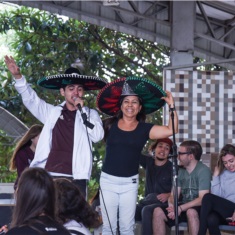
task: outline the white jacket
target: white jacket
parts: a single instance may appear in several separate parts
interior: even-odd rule
[[[31,87],[27,82],[24,76],[20,79],[15,79],[15,87],[19,94],[21,94],[22,98],[24,104],[31,113],[40,121],[44,124],[36,149],[34,159],[31,163],[30,167],[40,167],[44,168],[51,148],[52,131],[57,120],[61,114],[62,107],[65,103],[65,101],[59,106],[54,106],[45,102],[44,100],[40,99],[35,91]],[[101,140],[104,136],[104,132],[101,120],[97,111],[93,109],[89,109],[88,107],[83,107],[82,109],[84,113],[86,113],[89,121],[94,125],[94,129],[86,128],[83,122],[80,111],[77,111],[75,119],[74,142],[73,151],[72,170],[72,174],[74,179],[89,179],[91,174],[92,166],[92,142],[97,142]],[[89,141],[87,140],[89,135]]]

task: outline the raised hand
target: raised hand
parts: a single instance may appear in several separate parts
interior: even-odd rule
[[[13,57],[11,55],[10,57],[6,55],[5,57],[5,61],[6,65],[11,73],[16,79],[20,79],[22,77],[22,73],[21,75],[20,70],[15,61]]]
[[[171,92],[167,91],[165,91],[167,96],[165,97],[160,98],[166,101],[165,102],[169,105],[169,107],[173,108],[174,106],[174,100],[172,95]]]

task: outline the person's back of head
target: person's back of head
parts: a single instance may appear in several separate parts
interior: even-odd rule
[[[21,176],[19,182],[16,192],[16,204],[13,213],[13,217],[12,221],[11,226],[12,227],[23,225],[27,225],[30,221],[38,216],[42,215],[46,215],[53,219],[55,218],[55,192],[54,183],[52,178],[47,171],[42,168],[29,168],[24,171]]]
[[[30,127],[30,128],[22,137],[18,142],[16,146],[10,161],[10,170],[12,171],[16,170],[16,165],[15,158],[18,151],[23,148],[32,144],[32,139],[39,135],[41,132],[43,128],[43,126],[39,124],[35,124]]]
[[[186,148],[187,152],[192,153],[194,155],[195,159],[195,160],[200,161],[203,151],[201,146],[200,143],[194,140],[188,140],[184,141],[179,145]]]
[[[93,210],[82,194],[77,186],[67,179],[61,178],[59,178],[54,180],[56,191],[56,210],[57,210],[56,214],[59,220],[59,222],[64,223],[70,220],[75,220],[75,221],[83,223],[86,227],[90,228],[94,228],[98,226],[100,222],[99,219],[98,213]]]

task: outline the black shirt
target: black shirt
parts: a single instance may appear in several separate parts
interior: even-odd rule
[[[106,146],[106,154],[103,165],[102,171],[106,173],[114,176],[125,177],[130,177],[134,175],[138,174],[140,154],[146,142],[149,138],[149,133],[154,124],[139,122],[135,130],[131,131],[124,131],[118,128],[118,124],[116,121],[111,127],[107,137]]]
[[[155,193],[157,195],[163,193],[169,193],[171,192],[172,184],[172,163],[168,160],[165,164],[161,166],[157,166],[155,165],[155,161],[151,156],[145,155],[141,155],[140,160],[140,165],[146,170],[145,195],[146,196],[151,193]]]
[[[70,235],[66,228],[62,227],[64,226],[60,224],[46,216],[40,216],[36,219],[38,220],[33,221],[30,226],[28,225],[19,227],[15,227],[9,230],[6,234],[7,235],[47,235],[45,234],[52,235]]]

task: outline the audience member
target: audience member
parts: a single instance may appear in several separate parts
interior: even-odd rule
[[[16,204],[13,211],[13,216],[9,231],[5,234],[10,235],[43,235],[41,234],[69,235],[69,232],[60,224],[55,220],[55,189],[53,180],[51,176],[44,169],[35,167],[26,169],[22,174],[19,180],[18,186],[16,190]]]
[[[142,221],[142,234],[153,234],[152,227],[152,223],[153,211],[155,207],[166,205],[171,192],[172,184],[172,163],[168,159],[173,143],[168,137],[164,139],[159,139],[153,143],[150,147],[150,152],[151,156],[142,155],[140,159],[140,164],[145,170],[145,197],[137,204],[135,218],[136,221]]]
[[[181,143],[179,147],[178,157],[179,163],[183,168],[179,168],[178,181],[178,188],[176,193],[173,189],[168,201],[168,207],[159,207],[155,208],[153,216],[153,227],[154,235],[162,235],[166,234],[165,222],[169,227],[175,226],[175,217],[178,216],[178,222],[188,222],[189,232],[190,235],[197,235],[199,228],[199,218],[201,202],[204,195],[209,192],[210,188],[211,172],[209,168],[200,161],[202,153],[202,149],[201,145],[196,141],[192,140],[188,140]],[[178,210],[178,215],[175,215],[174,200],[174,193],[182,196],[182,200],[177,208]]]
[[[43,126],[38,124],[34,124],[30,128],[19,141],[16,146],[10,161],[10,170],[13,171],[17,170],[17,178],[14,185],[14,189],[16,189],[19,178],[21,174],[24,170],[26,168],[28,168],[31,162],[34,158],[34,155],[38,141],[40,134],[42,130]]]
[[[200,218],[200,227],[198,235],[205,235],[208,229],[210,235],[221,235],[219,227],[220,224],[228,224],[230,220],[230,222],[235,221],[235,146],[230,144],[226,144],[221,150],[218,157],[218,161],[217,165],[214,170],[213,177],[211,184],[211,193],[205,195],[202,200],[202,204]]]
[[[92,209],[89,203],[87,202],[77,186],[67,179],[61,178],[60,180],[59,178],[54,180],[56,189],[57,201],[57,212],[56,212],[59,222],[63,224],[69,231],[73,235],[77,234],[86,235],[91,235],[89,228],[97,228],[100,224],[99,213]]]

